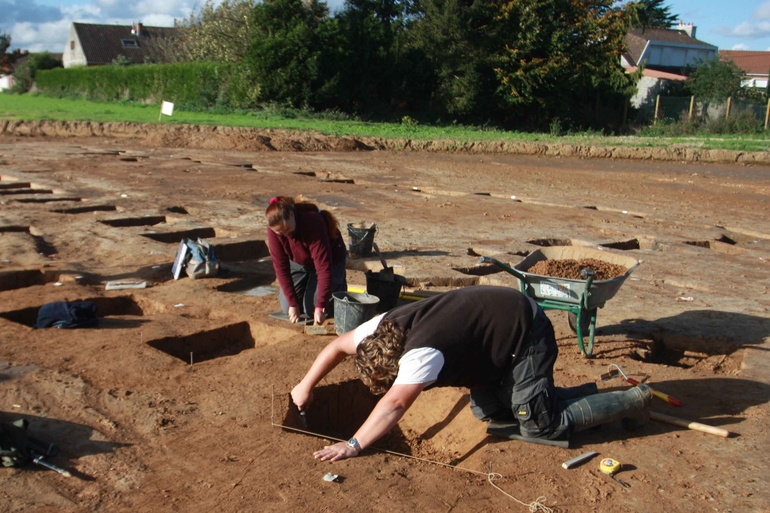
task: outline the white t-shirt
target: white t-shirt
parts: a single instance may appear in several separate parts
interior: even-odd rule
[[[423,384],[428,385],[435,382],[444,364],[444,356],[438,349],[427,347],[423,347],[410,350],[403,354],[399,361],[399,369],[394,384]],[[353,337],[356,347],[368,336],[374,332],[385,315],[383,313],[355,328]]]

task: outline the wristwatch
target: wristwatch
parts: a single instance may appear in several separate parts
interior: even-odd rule
[[[348,446],[355,450],[359,453],[363,450],[362,449],[359,443],[356,438],[352,438],[347,441]]]

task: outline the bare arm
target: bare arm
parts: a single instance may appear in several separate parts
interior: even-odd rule
[[[354,436],[362,449],[371,445],[396,425],[427,384],[409,384],[407,385],[393,385],[377,404],[372,412],[364,423],[357,431]],[[358,455],[358,451],[350,446],[345,442],[340,442],[315,452],[313,456],[324,461],[336,461]]]
[[[347,357],[356,353],[356,347],[353,338],[354,331],[349,331],[328,344],[316,358],[310,369],[300,383],[291,392],[292,399],[300,411],[305,411],[312,401],[312,390],[325,376]]]

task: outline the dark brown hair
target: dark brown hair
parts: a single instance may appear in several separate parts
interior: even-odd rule
[[[316,205],[308,202],[298,202],[290,197],[277,196],[271,199],[269,204],[265,212],[266,219],[269,227],[273,227],[286,222],[290,216],[290,212],[319,212],[325,220],[329,231],[330,240],[335,240],[341,236],[339,228],[339,222],[331,212],[319,209]]]

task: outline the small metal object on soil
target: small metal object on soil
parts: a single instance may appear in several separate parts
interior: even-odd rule
[[[335,482],[339,479],[339,475],[330,473],[327,473],[323,478],[324,481],[329,482]]]
[[[561,464],[564,469],[569,469],[574,467],[593,457],[599,453],[594,451],[590,451],[583,454],[567,461]]]

